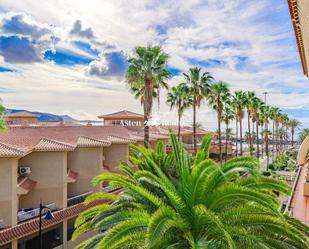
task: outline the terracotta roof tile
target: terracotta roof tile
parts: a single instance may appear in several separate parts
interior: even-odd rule
[[[77,145],[79,147],[103,147],[110,146],[111,144],[111,142],[107,140],[99,140],[83,136],[82,136],[78,138]]]
[[[39,218],[36,218],[29,220],[16,225],[16,226],[0,230],[0,246],[8,243],[12,241],[26,236],[34,233],[39,230]],[[72,218],[89,208],[107,202],[105,201],[96,201],[86,206],[82,203],[53,212],[54,218],[53,220],[46,220],[42,219],[42,228],[44,229],[59,223],[64,220]],[[117,190],[113,191],[114,193],[118,193],[122,190]]]
[[[73,151],[75,148],[75,146],[70,144],[65,143],[49,139],[44,138],[40,140],[38,144],[35,145],[33,149],[36,151]]]
[[[32,190],[35,186],[37,182],[32,180],[27,177],[20,177],[18,180],[17,188],[21,188],[20,194],[24,193],[25,194]]]
[[[0,144],[0,157],[22,157],[27,151],[20,148],[18,148],[15,146],[5,144],[1,143]]]
[[[119,118],[117,119],[122,118],[143,118],[145,117],[141,114],[135,113],[130,111],[124,110],[122,111],[121,111],[109,114],[103,115],[98,116],[98,118]]]
[[[108,140],[111,141],[112,144],[129,144],[136,143],[136,140],[124,137],[123,137],[112,135],[113,136],[108,136]]]

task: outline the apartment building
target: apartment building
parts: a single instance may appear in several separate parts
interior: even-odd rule
[[[71,241],[71,236],[74,229],[74,220],[78,215],[89,207],[101,203],[95,203],[88,206],[83,205],[83,200],[94,191],[107,191],[106,186],[92,187],[91,180],[96,176],[105,171],[116,171],[120,161],[128,161],[129,144],[143,144],[143,125],[137,122],[137,117],[141,118],[142,115],[126,111],[122,111],[115,114],[109,114],[109,120],[107,124],[98,126],[80,125],[66,126],[68,125],[49,126],[35,125],[27,123],[28,115],[19,118],[19,123],[10,125],[6,132],[0,133],[0,249],[33,249],[38,248],[39,239],[38,235],[39,227],[38,208],[41,203],[51,209],[55,218],[49,221],[43,220],[43,232],[44,248],[72,248],[90,235],[86,234],[77,241]],[[161,141],[169,152],[169,131],[177,133],[178,127],[174,126],[150,126],[150,144],[153,149]],[[193,133],[191,127],[181,127],[181,139],[188,151],[192,150]],[[198,142],[207,132],[202,129],[197,129]],[[216,153],[217,149],[215,144],[211,148],[211,152]]]
[[[80,241],[70,242],[75,217],[86,208],[82,203],[85,197],[92,192],[99,190],[102,186],[94,188],[91,183],[93,177],[107,170],[115,172],[120,160],[128,161],[128,145],[137,142],[130,138],[127,130],[123,127],[95,126],[73,126],[41,127],[21,126],[19,127],[10,127],[7,132],[0,134],[0,228],[0,249],[16,248],[25,249],[29,248],[33,249],[38,247],[38,209],[40,202],[52,209],[55,217],[52,221],[43,221],[43,228],[44,248],[71,248]]]

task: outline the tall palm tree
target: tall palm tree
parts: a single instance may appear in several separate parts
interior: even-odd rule
[[[196,109],[200,107],[202,100],[206,98],[210,90],[210,84],[213,79],[213,78],[209,72],[202,72],[202,69],[197,67],[193,67],[195,68],[190,68],[188,73],[183,73],[189,88],[192,95],[193,103],[192,102],[193,110],[193,133],[194,153],[198,152],[197,151],[197,147],[196,126]]]
[[[263,104],[260,98],[256,97],[252,100],[252,118],[254,123],[255,121],[256,125],[256,156],[258,159],[260,154],[259,147],[259,127],[260,119],[259,121],[260,113],[260,109],[262,104]]]
[[[296,119],[290,119],[289,124],[289,125],[291,129],[291,141],[293,147],[294,145],[294,137],[295,131],[301,124],[301,122]]]
[[[284,146],[285,148],[288,144],[288,134],[289,122],[289,118],[287,114],[285,112],[282,116],[282,128],[284,131],[284,139],[283,144],[284,142]]]
[[[209,105],[217,112],[217,123],[218,127],[219,145],[219,156],[220,164],[222,164],[222,145],[221,140],[222,142],[221,131],[222,115],[223,109],[225,104],[229,104],[230,96],[231,96],[228,85],[222,81],[220,81],[215,84],[211,85],[209,94],[207,95]]]
[[[188,86],[184,83],[180,83],[179,85],[172,87],[168,93],[167,94],[167,104],[169,104],[171,109],[175,107],[177,108],[178,118],[178,139],[180,142],[180,132],[181,124],[180,124],[183,113],[185,109],[192,105],[192,98],[190,94],[189,95],[189,90]]]
[[[249,92],[246,92],[246,105],[247,113],[248,131],[248,138],[250,150],[250,154],[252,157],[253,151],[252,137],[251,128],[251,122],[252,116],[251,118],[252,112],[252,102],[255,97],[256,97],[255,92],[251,91],[247,91]]]
[[[269,145],[268,147],[269,142],[269,138],[272,134],[270,130],[266,129],[264,129],[262,133],[262,136],[265,138],[263,139],[265,142],[266,158],[267,158],[266,161],[267,159],[266,163],[267,169],[268,171],[269,163]]]
[[[144,109],[144,145],[149,148],[149,127],[148,122],[151,116],[153,101],[154,98],[159,97],[160,88],[168,89],[168,84],[164,81],[169,78],[170,74],[167,68],[167,62],[169,55],[163,52],[161,46],[149,46],[145,47],[136,47],[134,51],[134,55],[128,61],[129,65],[126,76],[128,84],[130,85],[131,91],[135,96],[136,98],[140,98],[142,104]]]
[[[235,91],[234,96],[233,94],[232,104],[236,117],[236,123],[240,122],[239,123],[240,142],[240,155],[243,155],[243,149],[242,144],[243,140],[242,131],[242,123],[244,116],[244,111],[246,107],[246,96],[245,92],[241,91]],[[238,132],[237,130],[236,135]],[[236,127],[238,128],[237,125]]]
[[[272,120],[272,161],[274,162],[275,157],[275,153],[277,144],[277,133],[278,132],[275,132],[275,128],[277,125],[277,119],[280,112],[280,109],[276,107],[271,107],[270,110],[270,117]],[[277,128],[276,130],[277,131]]]
[[[95,185],[108,183],[121,188],[119,194],[99,192],[91,195],[86,199],[85,204],[98,200],[111,201],[85,210],[75,221],[76,230],[73,235],[73,239],[84,233],[93,229],[97,231],[97,235],[84,241],[77,249],[95,248],[106,249],[139,248],[148,248],[159,249],[164,248],[191,249],[206,248],[221,249],[244,248],[275,248],[308,249],[308,229],[305,225],[291,217],[283,215],[278,211],[279,203],[277,196],[272,192],[289,193],[289,188],[285,183],[272,178],[260,176],[255,173],[259,166],[259,162],[253,158],[235,158],[220,166],[208,158],[211,141],[209,136],[203,139],[201,147],[194,160],[184,149],[182,145],[178,143],[176,136],[172,135],[171,139],[172,147],[172,153],[167,155],[163,149],[163,143],[158,144],[156,151],[139,146],[132,146],[131,158],[134,163],[133,168],[124,163],[119,168],[121,173],[106,172],[93,179]]]
[[[228,142],[230,138],[231,130],[229,127],[230,124],[233,119],[234,119],[235,115],[232,109],[229,105],[225,105],[223,109],[222,118],[222,119],[225,124],[225,161],[227,161],[228,153]]]

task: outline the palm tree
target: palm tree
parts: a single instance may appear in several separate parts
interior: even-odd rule
[[[244,111],[247,103],[246,102],[246,96],[245,92],[241,91],[235,91],[232,101],[232,105],[234,109],[234,112],[236,116],[236,129],[238,130],[238,128],[237,123],[239,122],[240,141],[240,155],[243,155],[243,149],[242,144],[243,140],[242,131],[242,121],[244,117]],[[236,133],[237,134],[238,134],[238,132],[237,130]],[[237,136],[236,134],[236,139],[237,141]]]
[[[225,105],[223,109],[222,118],[222,119],[225,124],[225,157],[225,161],[227,161],[228,151],[228,142],[231,136],[231,128],[229,128],[230,122],[234,119],[235,115],[231,107],[227,105]]]
[[[121,188],[119,194],[99,192],[91,195],[86,199],[85,204],[100,200],[111,201],[92,207],[85,211],[77,218],[75,223],[76,229],[73,235],[73,239],[84,233],[94,229],[98,234],[84,242],[76,249],[97,248],[103,249],[144,248],[160,249],[164,248],[191,249],[206,248],[221,249],[244,248],[275,248],[308,249],[308,229],[305,225],[291,217],[282,214],[278,211],[279,205],[278,198],[272,192],[289,193],[289,188],[285,183],[275,179],[258,175],[255,173],[259,166],[257,159],[247,157],[235,158],[225,163],[221,166],[208,158],[211,141],[209,136],[204,138],[200,149],[194,159],[184,150],[182,145],[178,143],[176,136],[171,135],[172,153],[167,155],[164,150],[162,142],[157,146],[156,151],[139,146],[131,146],[131,157],[134,164],[133,168],[124,163],[119,167],[121,173],[106,172],[92,180],[95,185],[107,183]]]
[[[178,139],[180,142],[180,130],[181,126],[180,121],[181,123],[181,118],[185,109],[192,105],[192,99],[190,93],[189,95],[189,90],[188,86],[184,83],[180,83],[179,85],[172,87],[168,93],[167,94],[167,104],[169,104],[171,109],[174,107],[178,108],[177,109],[178,117]]]
[[[308,135],[309,137],[309,128],[306,128],[302,130],[299,135],[299,140],[298,138],[299,143],[301,143],[305,140]]]
[[[274,163],[275,153],[275,149],[277,145],[277,132],[275,133],[275,127],[277,127],[277,121],[280,111],[280,109],[276,107],[271,107],[270,110],[270,117],[272,120],[272,160]],[[277,131],[277,128],[276,130]]]
[[[220,81],[215,84],[211,85],[209,94],[208,95],[208,102],[211,107],[217,112],[217,123],[218,127],[219,145],[219,156],[220,164],[222,164],[222,145],[221,140],[222,142],[221,132],[222,114],[225,103],[226,105],[229,101],[230,96],[230,92],[227,84],[222,81]]]
[[[4,106],[2,105],[2,101],[0,98],[0,131],[6,130],[7,127],[5,122],[4,119],[4,115],[6,114],[6,110]]]
[[[251,134],[251,122],[252,116],[251,118],[252,112],[252,101],[256,96],[254,92],[253,91],[249,91],[247,92],[246,93],[246,107],[247,111],[248,133],[248,138],[250,150],[250,155],[252,156],[253,151],[252,147],[253,149],[252,139],[253,141]]]
[[[291,141],[293,147],[294,145],[294,137],[295,131],[301,124],[301,122],[296,119],[290,119],[289,124],[289,125],[291,129]]]
[[[260,114],[260,110],[262,103],[262,101],[257,97],[255,97],[252,101],[252,118],[254,123],[255,121],[256,125],[256,155],[258,159],[259,157],[260,152],[259,149],[259,125],[260,121],[259,118]]]
[[[269,145],[268,147],[269,142],[269,138],[272,134],[270,130],[266,129],[264,129],[262,133],[263,138],[264,138],[263,140],[265,141],[266,156],[267,160],[266,163],[267,169],[268,171],[269,161]]]
[[[170,74],[166,67],[167,66],[168,54],[163,52],[160,46],[149,46],[145,47],[136,47],[134,51],[135,53],[133,57],[129,58],[128,62],[129,64],[126,77],[131,89],[130,89],[137,99],[139,97],[144,108],[144,144],[147,148],[149,145],[149,127],[148,122],[151,116],[152,109],[153,103],[153,99],[159,97],[160,88],[168,89],[168,85],[166,84],[165,80],[169,78]]]
[[[203,72],[202,74],[202,69],[197,67],[193,67],[195,68],[190,68],[188,73],[183,73],[191,93],[193,101],[192,105],[193,107],[193,133],[194,153],[198,152],[197,151],[197,147],[196,128],[196,109],[200,107],[201,101],[205,98],[206,98],[210,90],[210,84],[213,79],[213,78],[209,72]]]

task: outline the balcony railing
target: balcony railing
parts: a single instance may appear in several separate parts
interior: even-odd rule
[[[84,201],[87,197],[88,196],[94,192],[92,191],[91,191],[75,196],[71,197],[67,199],[67,205],[68,207],[71,206],[84,202]]]
[[[35,217],[39,216],[40,210],[40,208],[25,208],[18,212],[17,217],[17,221],[20,222],[31,219]],[[57,209],[56,208],[55,203],[51,203],[53,204],[46,205],[46,207],[50,208],[52,211]]]

